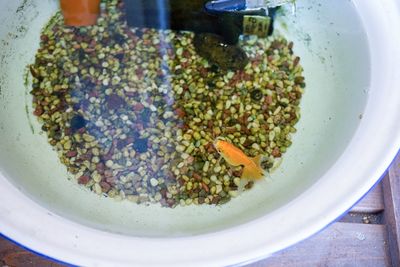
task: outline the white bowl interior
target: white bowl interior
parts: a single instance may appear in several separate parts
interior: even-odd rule
[[[82,224],[111,232],[137,236],[183,236],[212,232],[244,223],[269,213],[287,204],[309,188],[331,167],[343,152],[357,129],[367,100],[370,81],[370,64],[368,42],[357,12],[350,0],[340,0],[298,1],[296,16],[287,9],[277,24],[278,31],[294,42],[294,52],[301,57],[307,87],[301,103],[301,118],[296,127],[298,131],[293,137],[293,144],[284,155],[282,164],[272,175],[272,181],[259,183],[251,190],[221,206],[194,205],[172,209],[151,205],[147,206],[134,204],[128,201],[119,202],[96,195],[77,185],[66,172],[66,168],[59,162],[56,153],[47,142],[46,137],[32,113],[30,90],[25,81],[26,66],[33,62],[35,52],[39,45],[39,32],[57,8],[57,1],[19,0],[15,1],[3,1],[0,18],[0,172],[20,190],[32,199],[52,212]]]

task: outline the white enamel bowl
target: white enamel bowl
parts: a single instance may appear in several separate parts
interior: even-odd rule
[[[31,98],[24,84],[25,66],[33,61],[35,52],[38,47],[40,30],[57,8],[57,0],[18,0],[14,1],[0,0],[0,230],[3,235],[35,251],[59,260],[84,266],[139,265],[185,266],[189,264],[206,266],[238,264],[262,258],[306,238],[322,229],[346,211],[375,185],[400,148],[400,79],[398,69],[400,58],[399,3],[394,0],[329,0],[313,1],[299,0],[296,17],[288,11],[278,24],[279,31],[293,41],[295,53],[301,56],[301,63],[304,67],[307,86],[301,105],[301,119],[297,126],[298,131],[293,137],[293,144],[284,156],[282,165],[272,176],[272,182],[257,184],[254,189],[241,195],[224,206],[194,206],[171,209],[149,206],[135,205],[127,201],[116,202],[88,192],[69,180],[65,169],[52,150],[32,113]]]

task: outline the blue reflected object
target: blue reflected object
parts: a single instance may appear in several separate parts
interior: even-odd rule
[[[238,11],[246,9],[246,0],[215,0],[206,3],[205,8],[208,11],[206,12],[215,13],[236,11]]]

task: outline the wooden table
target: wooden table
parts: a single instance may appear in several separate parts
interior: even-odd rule
[[[383,180],[359,203],[346,215],[323,231],[312,237],[290,248],[275,254],[270,258],[248,265],[248,267],[281,266],[287,267],[334,266],[369,267],[392,266],[396,267],[400,265],[399,235],[400,231],[400,188],[400,157],[399,155],[386,174]],[[0,237],[0,266],[39,266],[43,267],[52,266],[57,267],[62,265],[43,258],[32,253]]]

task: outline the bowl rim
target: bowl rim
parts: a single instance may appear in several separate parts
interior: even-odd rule
[[[360,125],[347,148],[331,168],[313,185],[290,203],[262,217],[247,223],[217,232],[189,237],[163,238],[148,238],[128,237],[105,232],[84,226],[54,214],[27,197],[0,174],[0,228],[1,234],[31,250],[58,260],[86,266],[101,266],[116,265],[120,266],[143,265],[181,266],[190,264],[196,266],[213,265],[220,266],[249,263],[263,258],[307,238],[323,229],[345,213],[377,183],[400,149],[400,125],[396,123],[396,114],[400,114],[400,90],[390,90],[390,87],[400,83],[400,76],[395,71],[400,59],[400,32],[391,31],[393,25],[400,25],[400,4],[393,0],[372,1],[353,0],[366,30],[370,48],[372,67],[371,87],[382,86],[383,90],[371,92],[364,115]],[[342,175],[351,176],[351,181],[336,181],[335,177]],[[278,224],[280,229],[273,228],[273,232],[262,230]],[[199,253],[200,246],[209,248]],[[331,191],[332,187],[336,189],[334,195]],[[371,98],[378,103],[371,104]],[[308,207],[306,213],[301,207]]]

